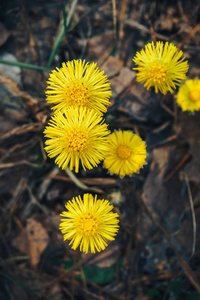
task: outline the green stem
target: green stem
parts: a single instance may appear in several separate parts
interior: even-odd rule
[[[80,181],[71,170],[67,167],[65,170],[65,171],[67,174],[72,180],[75,184],[75,185],[84,190],[88,190],[93,191],[97,193],[102,193],[104,192],[100,189],[94,188],[89,187]]]

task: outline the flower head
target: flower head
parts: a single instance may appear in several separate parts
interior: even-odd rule
[[[99,164],[99,163],[104,157],[104,153],[107,148],[107,136],[109,132],[107,128],[107,124],[103,123],[103,120],[101,116],[93,110],[89,110],[83,107],[78,108],[69,107],[64,114],[59,110],[52,118],[50,122],[46,127],[44,131],[45,137],[47,137],[45,150],[46,150],[50,158],[56,157],[55,162],[60,167],[64,169],[69,165],[71,171],[75,166],[75,172],[79,172],[79,161],[81,161],[84,170],[86,169],[91,169]]]
[[[48,80],[47,83],[48,84],[46,92],[47,98],[47,102],[52,103],[55,105],[52,109],[57,110],[62,110],[70,106],[77,107],[81,107],[81,106],[93,109],[98,112],[107,112],[106,105],[110,105],[109,99],[111,95],[110,84],[108,80],[106,75],[104,75],[104,71],[100,71],[96,63],[89,64],[84,61],[80,60],[72,60],[62,64],[62,67],[52,71]]]
[[[109,135],[108,140],[109,146],[108,144],[108,149],[105,155],[104,164],[105,168],[107,168],[110,172],[121,176],[130,175],[139,171],[140,168],[145,164],[145,160],[147,156],[146,145],[144,141],[140,137],[133,133],[128,131],[118,131]]]
[[[119,220],[117,218],[118,214],[111,211],[113,209],[113,205],[110,204],[108,200],[97,200],[97,194],[94,198],[91,194],[83,194],[83,201],[80,196],[74,198],[65,205],[67,211],[65,211],[60,215],[67,219],[61,219],[60,229],[64,236],[64,240],[70,240],[70,244],[75,251],[80,244],[80,251],[87,253],[90,247],[91,252],[95,253],[96,249],[99,252],[105,249],[108,240],[114,240],[119,228],[118,224]]]
[[[182,86],[181,85],[177,94],[177,102],[181,107],[184,111],[189,111],[193,112],[199,110],[200,110],[200,80],[198,79],[193,79],[195,80],[189,79],[191,80],[187,80]]]
[[[158,41],[155,46],[153,42],[146,45],[144,50],[143,48],[140,53],[138,51],[133,59],[133,60],[138,67],[132,69],[138,70],[137,77],[137,81],[144,83],[145,82],[144,86],[147,87],[147,90],[154,85],[156,94],[159,91],[165,95],[169,90],[172,94],[174,89],[186,78],[186,73],[188,70],[188,65],[187,61],[184,61],[184,56],[182,59],[183,52],[177,50],[177,47],[172,44],[167,42],[163,45],[163,42]]]

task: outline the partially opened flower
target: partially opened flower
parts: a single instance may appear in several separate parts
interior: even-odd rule
[[[108,149],[105,155],[104,164],[105,168],[107,168],[111,173],[116,174],[121,176],[130,175],[139,171],[141,167],[145,164],[145,161],[147,156],[146,145],[144,141],[140,137],[133,133],[128,131],[118,131],[109,135],[108,140]]]
[[[110,84],[108,80],[106,75],[104,75],[104,71],[100,71],[96,63],[87,63],[81,60],[73,60],[62,64],[62,67],[52,71],[48,80],[47,83],[48,84],[46,92],[47,98],[47,102],[54,104],[52,109],[57,110],[62,110],[68,106],[79,107],[81,106],[93,109],[98,112],[106,112],[107,110],[106,106],[110,104],[109,99],[111,95]]]
[[[200,80],[198,79],[189,79],[191,80],[187,80],[182,86],[181,85],[177,94],[177,103],[181,106],[182,110],[186,111],[190,111],[192,112],[200,110]]]
[[[89,110],[82,107],[78,108],[69,107],[64,114],[59,110],[52,118],[44,131],[45,137],[48,138],[45,142],[46,146],[45,148],[50,158],[56,157],[55,162],[60,167],[64,169],[69,165],[71,171],[75,166],[75,172],[79,172],[79,162],[80,160],[84,170],[87,169],[91,169],[99,164],[102,159],[104,159],[105,151],[107,148],[107,136],[110,132],[107,128],[107,124],[103,123],[103,118],[93,110]]]
[[[80,251],[87,253],[90,249],[91,253],[99,252],[102,250],[104,250],[107,245],[107,241],[111,241],[114,240],[119,228],[118,221],[118,214],[112,212],[113,207],[108,200],[97,200],[97,194],[94,198],[91,194],[83,194],[83,201],[80,196],[74,198],[65,205],[67,211],[65,211],[60,215],[66,218],[61,220],[60,229],[64,236],[64,240],[70,240],[70,245],[72,245],[72,249],[76,250],[80,245]]]
[[[184,57],[182,57],[183,53],[182,51],[178,51],[176,46],[171,43],[166,42],[164,45],[163,42],[158,41],[155,46],[153,42],[146,45],[145,48],[140,51],[142,52],[137,52],[133,60],[138,67],[132,69],[138,70],[136,78],[138,82],[146,83],[144,85],[148,89],[153,86],[155,87],[155,92],[158,93],[158,91],[166,95],[167,91],[172,93],[175,88],[186,78],[186,73],[188,70],[188,64]]]

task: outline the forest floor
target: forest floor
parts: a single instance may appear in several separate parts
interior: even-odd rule
[[[200,73],[200,9],[198,0],[171,1],[141,0],[86,1],[39,0],[33,1],[18,0],[8,1],[2,0],[0,6],[0,62],[9,60],[10,64],[0,63],[0,231],[0,300],[47,299],[51,300],[72,299],[125,299],[147,300],[154,299],[177,300],[200,300],[200,117],[200,113],[191,114],[183,111],[176,105],[176,93],[167,95],[155,94],[154,89],[146,90],[143,85],[137,82],[132,59],[136,52],[153,40],[169,41],[181,49],[189,64],[188,78],[198,77]],[[53,159],[48,158],[44,150],[43,128],[53,113],[45,98],[46,82],[52,69],[60,67],[62,62],[78,58],[97,63],[101,70],[105,70],[111,84],[112,91],[111,104],[105,117],[111,131],[122,129],[131,130],[143,138],[147,143],[148,163],[140,173],[123,179],[109,174],[100,166],[89,171],[80,171],[78,177],[88,188],[84,190],[76,186],[75,182],[63,171],[56,166]],[[120,217],[120,230],[115,240],[102,253],[84,255],[71,249],[59,230],[60,214],[64,209],[66,201],[87,191],[96,191],[101,199],[110,199]]]

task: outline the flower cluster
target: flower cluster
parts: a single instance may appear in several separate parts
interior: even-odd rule
[[[54,114],[43,132],[46,138],[45,149],[50,158],[55,158],[55,163],[64,170],[68,167],[78,173],[81,165],[84,170],[94,168],[104,161],[104,167],[111,173],[122,177],[136,173],[142,168],[146,161],[147,153],[145,142],[137,135],[130,131],[122,130],[110,133],[103,117],[110,103],[111,92],[110,84],[104,71],[100,71],[95,63],[87,63],[81,60],[75,60],[63,63],[60,69],[53,70],[47,82],[47,88],[46,92],[47,102],[51,103]],[[118,214],[111,211],[113,207],[108,200],[100,200],[90,194],[84,194],[67,202],[66,209],[61,215],[65,219],[61,219],[60,229],[64,236],[64,240],[69,240],[73,250],[79,248],[87,254],[89,250],[94,253],[105,249],[108,241],[114,240],[119,228]],[[133,60],[137,66],[134,70],[138,70],[136,81],[145,83],[144,86],[148,89],[153,86],[157,94],[159,90],[163,94],[170,93],[185,80],[188,69],[188,64],[183,55],[173,44],[160,42],[152,43],[146,45],[141,52],[137,52]],[[188,80],[180,88],[176,100],[183,110],[195,111],[200,109],[200,80]]]
[[[53,70],[47,83],[48,83],[46,94],[47,96],[47,102],[54,104],[52,108],[56,112],[44,130],[45,137],[47,137],[45,150],[51,158],[56,157],[55,163],[64,170],[68,165],[71,171],[75,168],[75,173],[79,172],[79,165],[81,161],[83,169],[91,169],[97,166],[104,157],[109,131],[103,119],[102,114],[107,111],[106,106],[110,104],[109,99],[111,95],[110,84],[104,72],[99,70],[94,63],[90,64],[80,60],[74,60],[62,64],[61,69]]]

